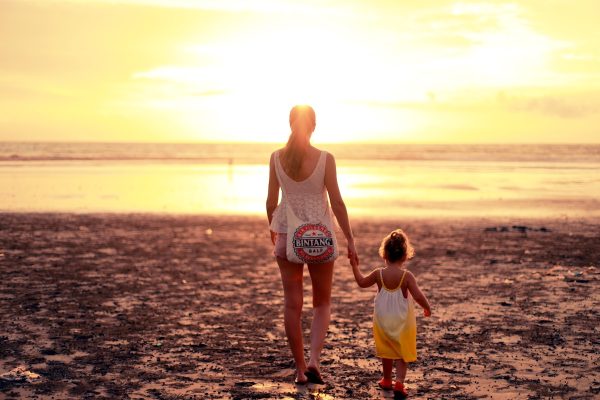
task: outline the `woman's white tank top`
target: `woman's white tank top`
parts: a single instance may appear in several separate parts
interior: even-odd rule
[[[282,189],[282,196],[281,201],[274,211],[270,229],[275,232],[282,233],[287,233],[287,224],[286,207],[291,207],[295,215],[303,221],[311,221],[318,220],[329,208],[327,193],[324,180],[327,155],[327,151],[321,151],[317,165],[309,177],[301,181],[296,181],[289,177],[284,170],[281,164],[280,157],[280,151],[273,153],[275,167],[277,178]]]

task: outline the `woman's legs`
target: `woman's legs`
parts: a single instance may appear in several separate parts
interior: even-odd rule
[[[330,315],[331,293],[333,272],[334,262],[318,264],[309,264],[308,267],[312,282],[313,296],[313,319],[311,327],[310,360],[308,366],[313,367],[320,371],[320,356],[324,343],[330,320]]]
[[[284,322],[286,335],[296,365],[297,381],[305,381],[304,371],[306,370],[306,364],[304,354],[302,329],[301,320],[301,314],[303,302],[303,264],[292,263],[277,256],[277,262],[279,266],[284,292]]]

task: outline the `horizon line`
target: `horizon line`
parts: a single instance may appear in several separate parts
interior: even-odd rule
[[[90,140],[73,140],[69,141],[65,140],[0,140],[0,144],[36,144],[128,144],[164,144],[199,145],[203,144],[210,145],[270,145],[281,146],[286,144],[286,141],[276,142],[230,141],[112,141]],[[429,141],[427,142],[409,141],[370,141],[366,142],[356,141],[350,141],[348,142],[320,142],[315,144],[316,146],[341,145],[439,145],[443,146],[464,145],[516,145],[578,145],[600,145],[600,141],[596,142],[515,142],[438,142]]]

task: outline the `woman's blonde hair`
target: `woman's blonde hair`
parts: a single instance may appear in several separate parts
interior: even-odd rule
[[[405,261],[414,257],[415,252],[407,236],[402,229],[396,229],[386,236],[381,243],[379,250],[379,254],[383,259],[388,261],[388,262]]]
[[[303,159],[309,146],[310,138],[316,126],[316,116],[313,108],[308,105],[297,105],[292,108],[289,116],[289,120],[291,131],[288,141],[281,154],[281,158],[284,169],[289,176],[293,178],[297,178],[299,174]]]

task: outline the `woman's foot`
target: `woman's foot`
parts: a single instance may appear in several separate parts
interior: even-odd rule
[[[403,383],[399,382],[396,382],[393,389],[394,393],[394,399],[404,399],[408,397],[408,393]]]
[[[388,390],[392,390],[393,386],[392,381],[391,379],[382,378],[378,383],[378,385],[381,389]]]
[[[308,383],[308,380],[306,376],[305,375],[305,370],[296,370],[296,376],[294,380],[294,383],[298,385],[303,385]]]
[[[318,384],[324,384],[321,374],[318,368],[314,366],[309,366],[305,372],[304,373],[308,381],[308,382]]]

